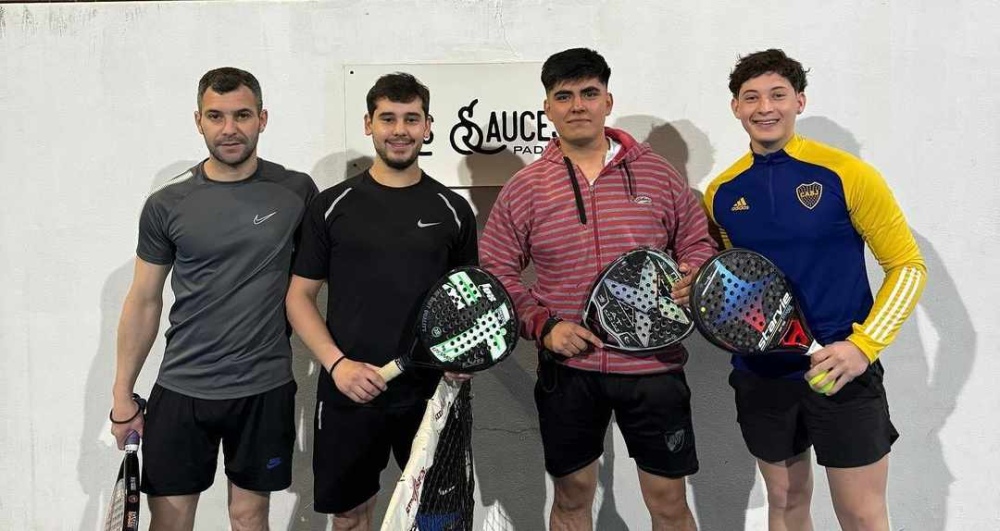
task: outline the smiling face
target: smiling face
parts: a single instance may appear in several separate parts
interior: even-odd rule
[[[752,150],[759,154],[766,154],[782,149],[794,135],[796,117],[804,110],[806,99],[804,92],[796,92],[789,80],[777,73],[767,73],[747,80],[741,86],[738,94],[731,102],[732,111],[750,136]]]
[[[547,117],[553,124],[561,140],[577,146],[584,146],[603,140],[605,122],[613,107],[613,99],[606,86],[598,78],[588,78],[580,80],[558,82],[547,92],[544,108]]]
[[[374,111],[365,117],[365,133],[372,137],[374,148],[380,160],[387,166],[396,170],[405,170],[416,162],[425,139],[430,135],[431,120],[422,109],[422,100],[418,97],[407,103],[394,102],[386,98],[378,98]]]
[[[267,110],[258,111],[258,102],[252,91],[244,85],[221,95],[210,88],[202,94],[200,110],[195,113],[196,124],[199,131],[203,136],[212,159],[232,168],[236,168],[255,155],[259,134],[265,129],[267,121]]]

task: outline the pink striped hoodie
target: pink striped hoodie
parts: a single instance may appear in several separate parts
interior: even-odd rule
[[[648,144],[640,144],[624,131],[606,127],[606,135],[622,145],[615,159],[606,165],[591,186],[579,168],[574,166],[572,178],[556,138],[550,142],[540,159],[519,171],[503,188],[493,208],[480,241],[480,265],[502,280],[516,304],[522,336],[540,343],[539,334],[550,315],[579,323],[591,283],[606,265],[625,252],[640,246],[666,249],[677,261],[699,266],[716,251],[708,232],[705,214],[686,182],[664,158],[652,152]],[[680,345],[642,358],[598,348],[588,354],[567,359],[555,354],[554,358],[576,369],[614,373],[647,374],[681,370],[686,359],[686,350]],[[533,262],[537,280],[528,286],[522,278],[522,271]],[[583,202],[578,206],[571,179],[575,179]]]

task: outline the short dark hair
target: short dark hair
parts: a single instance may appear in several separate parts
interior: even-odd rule
[[[547,93],[561,82],[576,81],[593,78],[597,78],[603,85],[607,86],[611,74],[611,70],[604,58],[594,50],[583,48],[572,48],[557,53],[549,57],[542,66],[541,81]]]
[[[262,92],[258,80],[249,72],[233,67],[221,67],[209,71],[202,76],[198,86],[198,107],[200,111],[204,93],[210,88],[218,94],[224,94],[236,90],[241,86],[246,86],[255,96],[258,113],[263,109]]]
[[[729,88],[734,98],[739,97],[739,90],[746,81],[768,73],[774,73],[786,78],[796,92],[803,92],[807,86],[806,74],[808,70],[804,69],[801,63],[789,57],[781,49],[769,49],[762,51],[755,52],[745,56],[739,57],[737,63],[729,77]]]
[[[419,98],[421,102],[423,111],[426,116],[430,117],[429,109],[430,99],[429,89],[411,74],[400,72],[395,72],[379,78],[369,91],[366,98],[367,108],[369,116],[374,113],[378,100],[384,98],[396,103],[409,103]]]

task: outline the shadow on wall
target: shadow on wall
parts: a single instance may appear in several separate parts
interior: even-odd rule
[[[756,479],[756,462],[746,449],[737,422],[731,388],[728,384],[729,355],[712,345],[695,332],[684,343],[690,355],[685,370],[692,395],[692,407],[700,466],[699,472],[688,478],[693,494],[699,528],[708,531],[746,529],[746,509],[764,506],[763,496],[751,497]],[[616,121],[615,126],[626,130],[638,139],[649,143],[653,151],[667,159],[688,183],[700,202],[703,194],[696,187],[707,178],[715,163],[713,147],[707,135],[687,119],[669,123],[657,117],[636,115],[623,117]]]
[[[327,529],[329,516],[314,511],[314,492],[312,462],[314,449],[313,436],[318,378],[328,377],[307,347],[303,344],[297,335],[293,334],[291,341],[293,355],[292,362],[293,375],[298,385],[295,407],[295,420],[297,428],[297,437],[293,464],[292,483],[288,490],[296,498],[288,530],[320,531]],[[311,175],[321,192],[334,185],[367,170],[374,160],[370,157],[353,152],[339,152],[325,156],[314,165]],[[317,296],[317,305],[325,320],[328,294],[325,284]],[[399,472],[389,480],[386,471],[382,478],[383,488],[393,485]],[[391,491],[387,495],[383,489],[380,509],[383,513]]]
[[[477,486],[481,505],[487,514],[477,514],[474,529],[545,529],[546,477],[533,397],[534,376],[536,353],[533,343],[521,339],[510,359],[473,378],[474,452]],[[524,162],[512,152],[506,150],[494,155],[473,154],[465,158],[472,187],[468,191],[471,203],[477,214],[477,223],[481,232],[501,188],[496,186],[476,186],[483,182],[495,182],[491,177],[499,173],[508,178],[525,166]],[[533,282],[533,276],[529,268],[526,281]]]
[[[78,480],[87,499],[78,529],[94,529],[104,518],[104,504],[109,497],[112,480],[111,474],[120,459],[109,435],[103,431],[108,429],[107,412],[111,403],[111,391],[115,367],[117,325],[124,299],[132,280],[135,257],[128,259],[111,273],[103,287],[100,300],[101,326],[97,352],[92,361],[85,388],[84,423],[78,465]],[[297,338],[293,336],[293,374],[299,386],[296,401],[297,444],[293,464],[293,481],[289,491],[297,498],[288,529],[322,530],[327,527],[327,517],[313,511],[312,458],[312,424],[318,366],[309,351]],[[369,167],[372,159],[349,153],[339,153],[323,158],[313,171],[327,176],[327,180],[338,182]],[[170,165],[157,173],[150,187],[150,193],[196,164],[196,161],[181,161]],[[139,381],[154,381],[162,355],[161,345],[155,345],[146,361]],[[168,287],[164,300],[164,316],[168,310],[172,298]],[[326,289],[320,293],[319,307],[325,313]],[[148,397],[150,389],[142,389],[140,383],[136,391]],[[162,344],[163,327],[157,333],[157,342]],[[325,185],[317,180],[317,184],[322,190],[332,183]]]
[[[127,259],[108,276],[102,289],[99,305],[101,314],[98,347],[90,365],[84,390],[83,405],[83,425],[77,469],[78,480],[86,499],[78,529],[95,529],[103,522],[105,508],[104,504],[109,498],[115,472],[121,458],[110,434],[108,414],[112,402],[111,393],[115,372],[117,326],[123,302],[131,283],[135,261],[134,256]],[[178,161],[157,172],[149,190],[150,194],[171,179],[183,173],[195,165],[197,161]],[[151,353],[146,362],[143,373],[152,375],[158,371],[159,354]],[[142,389],[137,386],[136,392],[148,398],[150,389]],[[161,337],[164,330],[160,330],[157,339]],[[138,217],[134,223],[138,227]]]
[[[935,331],[937,337],[923,337],[913,322],[905,324],[894,344],[887,349],[882,358],[886,371],[886,384],[894,423],[901,435],[892,450],[889,483],[889,502],[894,528],[942,531],[946,529],[948,500],[953,477],[947,465],[939,434],[956,407],[956,400],[970,376],[977,346],[977,335],[954,281],[945,268],[943,260],[928,240],[914,232],[928,271],[928,280],[921,300],[910,321],[924,321],[923,329]],[[810,117],[798,121],[797,129],[802,135],[838,148],[860,157],[862,147],[852,133],[826,117]],[[877,263],[870,259],[868,263],[870,281],[876,290],[882,281],[882,275]]]
[[[475,379],[476,398],[473,402],[476,416],[475,433],[475,452],[481,504],[487,510],[485,529],[528,529],[545,529],[547,520],[547,477],[533,396],[537,363],[537,350],[533,342],[522,340],[511,359]],[[524,161],[508,149],[496,155],[472,155],[466,158],[473,187],[469,191],[481,231],[500,190],[499,186],[474,187],[477,182],[497,182],[489,177],[499,173],[510,177],[525,166]],[[610,429],[605,439],[605,453],[599,463],[599,487],[594,504],[596,529],[611,531],[628,529],[619,513],[615,501],[614,478],[615,450]],[[529,265],[524,274],[525,283],[530,285],[534,280],[533,268]],[[516,403],[519,407],[504,409],[503,415],[496,413],[496,405]]]
[[[334,153],[323,157],[315,164],[310,174],[320,191],[324,190],[364,171],[371,167],[373,160],[371,156],[351,151]]]

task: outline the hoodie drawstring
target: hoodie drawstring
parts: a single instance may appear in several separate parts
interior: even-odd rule
[[[629,197],[633,200],[636,196],[635,185],[635,180],[627,162],[628,161],[622,161],[621,165],[624,169],[626,180],[626,186]]]
[[[586,214],[582,196],[579,184],[577,181],[573,164],[568,157],[563,157],[563,159],[568,171],[570,181],[573,189],[580,222],[581,224],[586,225]]]

